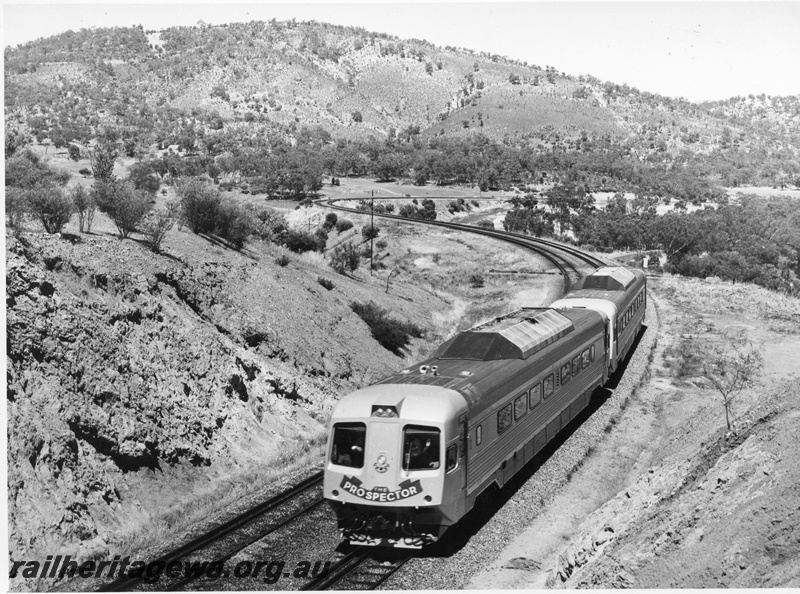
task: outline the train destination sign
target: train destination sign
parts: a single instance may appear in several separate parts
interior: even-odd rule
[[[390,491],[386,488],[377,487],[371,490],[363,487],[361,481],[354,477],[350,477],[344,476],[340,485],[344,491],[368,501],[385,502],[393,502],[405,499],[421,493],[423,490],[419,480],[411,481],[410,479],[400,483],[398,489]]]

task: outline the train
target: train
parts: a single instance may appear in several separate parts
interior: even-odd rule
[[[435,542],[474,507],[479,496],[493,486],[502,487],[511,478],[587,406],[594,391],[605,384],[629,352],[643,324],[647,297],[645,274],[620,266],[599,268],[579,281],[571,292],[544,308],[523,308],[459,333],[440,345],[432,356],[342,398],[331,414],[324,470],[323,496],[334,510],[340,533],[350,544],[404,548],[422,548]]]

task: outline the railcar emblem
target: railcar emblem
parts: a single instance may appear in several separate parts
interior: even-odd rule
[[[385,454],[380,454],[374,464],[374,468],[375,468],[377,472],[382,473],[387,472],[389,466],[388,460]]]

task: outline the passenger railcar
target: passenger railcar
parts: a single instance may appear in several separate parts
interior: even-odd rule
[[[614,373],[620,362],[624,360],[643,324],[646,305],[646,276],[641,270],[633,270],[623,267],[602,267],[582,279],[576,285],[575,289],[562,298],[554,302],[549,306],[557,309],[580,308],[602,312],[608,319],[607,334],[610,340],[609,373]]]
[[[604,384],[610,368],[608,316],[602,311],[576,308],[562,309],[523,309],[457,335],[440,346],[434,356],[342,399],[332,414],[325,469],[324,494],[336,512],[339,529],[351,543],[415,548],[432,542],[473,507],[479,494],[492,484],[502,486],[586,406],[594,389]]]

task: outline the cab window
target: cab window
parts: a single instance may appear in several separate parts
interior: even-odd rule
[[[436,469],[440,467],[440,430],[432,427],[408,426],[404,429],[403,470],[423,470]]]
[[[456,467],[458,458],[457,453],[457,446],[454,444],[448,447],[446,451],[446,472],[450,472],[452,470]]]
[[[476,445],[481,445],[482,441],[482,426],[478,425],[476,429]]]
[[[333,432],[333,442],[331,454],[331,462],[334,464],[356,468],[363,468],[366,427],[364,423],[342,423],[334,425]]]

